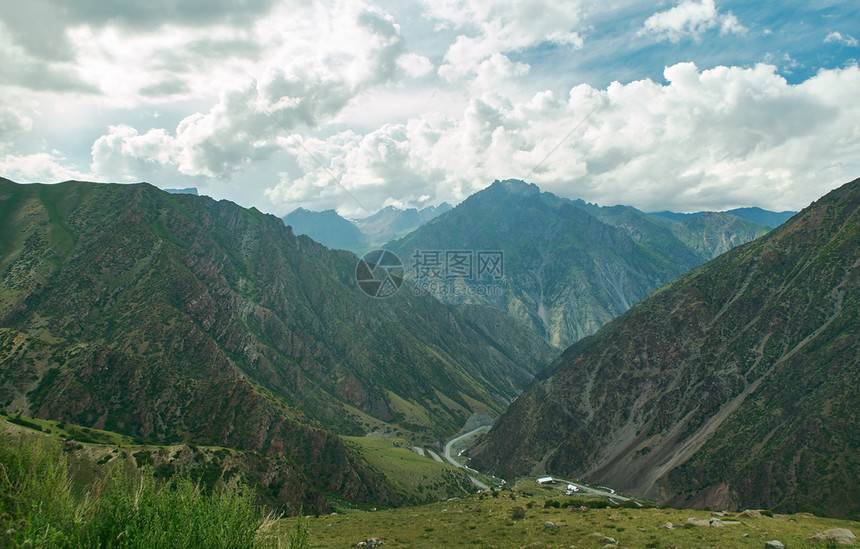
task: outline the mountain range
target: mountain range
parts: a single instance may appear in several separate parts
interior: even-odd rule
[[[386,246],[409,264],[408,277],[421,288],[448,303],[486,303],[522,320],[551,344],[563,348],[591,334],[663,284],[732,247],[766,234],[769,229],[727,213],[708,213],[676,221],[662,217],[654,217],[627,206],[602,207],[579,200],[566,200],[520,180],[499,181],[471,196],[453,209]],[[470,276],[451,276],[442,269],[430,274],[425,264],[428,253],[435,260],[457,252],[497,251],[503,256],[504,276],[497,280],[478,276],[476,264]]]
[[[328,513],[330,498],[379,505],[426,501],[471,489],[464,469],[435,470],[437,463],[408,451],[409,444],[434,448],[481,418],[502,416],[470,455],[474,466],[510,479],[533,472],[575,477],[675,506],[760,507],[784,511],[811,509],[841,517],[860,513],[858,410],[860,238],[860,179],[832,192],[774,229],[742,218],[778,223],[781,214],[757,211],[646,214],[628,206],[607,207],[561,198],[518,180],[498,181],[447,212],[382,210],[364,226],[377,237],[420,225],[387,246],[403,266],[324,247],[272,215],[184,192],[172,195],[147,184],[121,185],[74,182],[20,185],[0,178],[0,409],[11,424],[111,440],[114,432],[134,438],[134,462],[167,471],[191,463],[204,478],[237,474],[262,491],[264,501]],[[367,276],[378,286],[403,287],[384,299],[368,294]],[[85,459],[103,468],[114,452],[105,446]],[[419,462],[390,474],[404,458]],[[312,222],[319,214],[298,211]],[[341,223],[332,210],[324,219]]]
[[[382,477],[336,435],[378,434],[434,444],[459,430],[473,414],[496,416],[556,354],[550,346],[505,314],[486,306],[455,307],[404,290],[385,300],[365,295],[355,283],[357,258],[349,252],[332,251],[306,237],[298,237],[276,217],[206,197],[166,193],[146,184],[122,185],[75,182],[21,185],[0,179],[0,404],[4,411],[122,433],[147,443],[183,443],[221,446],[287,459],[291,475],[283,496],[313,505],[324,494],[380,503],[397,501],[397,495]]]
[[[855,516],[860,510],[860,391],[860,195],[860,179],[827,194],[766,236],[733,249],[672,281],[594,334],[569,347],[503,415],[472,454],[473,465],[510,478],[529,473],[568,475],[674,505],[722,508],[742,506],[792,511],[808,505],[828,515]]]
[[[401,237],[434,218],[452,209],[450,204],[444,202],[437,206],[429,206],[419,210],[415,208],[400,209],[393,206],[389,206],[368,217],[349,220],[340,216],[334,209],[317,212],[298,208],[283,217],[283,222],[292,228],[296,235],[306,235],[329,248],[348,250],[361,255],[375,247],[380,247],[391,240]]]
[[[746,207],[727,210],[724,213],[730,214],[755,224],[762,225],[770,228],[774,228],[780,225],[797,213],[796,211],[788,211],[776,212],[770,211],[757,207]],[[692,213],[679,213],[668,211],[652,212],[648,215],[665,218],[672,221],[680,221],[697,217],[714,212],[703,211]]]
[[[285,225],[290,226],[296,235],[305,235],[331,249],[347,250],[359,253],[369,247],[369,238],[354,223],[342,217],[334,210],[328,210],[316,212],[302,208],[298,208],[282,218]]]

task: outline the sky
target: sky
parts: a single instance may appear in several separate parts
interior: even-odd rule
[[[197,187],[200,193],[281,216],[300,206],[313,210],[333,209],[350,218],[365,217],[386,206],[421,207],[447,202],[455,204],[498,179],[523,179],[557,195],[606,205],[625,204],[644,210],[701,211],[751,206],[795,211],[860,174],[860,4],[856,1],[689,0],[648,2],[629,0],[381,0],[365,2],[346,0],[123,0],[0,0],[0,175],[18,182],[58,182],[71,179],[126,183],[145,181],[162,188]]]

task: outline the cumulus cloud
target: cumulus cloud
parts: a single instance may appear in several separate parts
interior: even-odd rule
[[[483,40],[491,41],[497,47],[496,51],[510,51],[545,42],[563,45],[581,46],[582,42],[581,30],[585,5],[584,2],[548,0],[426,0],[427,13],[444,25],[449,25],[459,28],[477,27]]]
[[[402,56],[398,59],[398,66],[409,76],[413,78],[418,78],[423,77],[432,72],[434,67],[432,62],[427,57],[412,53],[409,53]]]
[[[277,12],[271,19],[261,23],[257,31],[261,41],[270,45],[271,50],[258,78],[247,79],[244,86],[222,91],[213,107],[207,112],[185,116],[173,131],[161,128],[150,130],[142,134],[126,126],[117,126],[94,143],[92,168],[100,173],[123,175],[143,161],[174,166],[181,174],[228,179],[246,164],[268,158],[280,148],[277,142],[278,134],[317,126],[340,111],[358,94],[393,77],[402,67],[401,59],[406,53],[404,41],[395,22],[383,13],[360,4],[320,6],[317,2],[301,15]],[[403,62],[417,74],[422,72],[422,59],[410,57]],[[299,38],[315,43],[312,49]],[[292,24],[292,33],[283,33]]]
[[[4,177],[21,182],[46,182],[50,183],[69,180],[88,180],[92,179],[91,175],[69,167],[67,160],[56,151],[49,153],[37,153],[26,155],[16,155],[8,154],[0,158],[0,172]]]
[[[322,197],[347,212],[356,212],[356,202],[377,206],[383,199],[416,205],[431,194],[433,201],[458,201],[497,178],[526,177],[549,153],[550,157],[528,178],[550,191],[607,204],[624,203],[647,209],[719,209],[751,204],[774,208],[794,208],[818,197],[834,185],[857,176],[858,163],[846,164],[843,159],[860,157],[860,136],[854,122],[860,114],[860,108],[850,97],[860,84],[860,68],[823,71],[801,84],[791,85],[772,66],[763,64],[750,68],[728,67],[700,70],[690,62],[667,67],[664,83],[647,80],[612,84],[603,90],[580,84],[565,99],[543,91],[524,103],[489,95],[473,100],[461,118],[434,116],[422,117],[362,135],[349,132],[307,143],[318,159],[324,159],[325,171],[307,156],[301,164],[307,173],[295,180],[285,179],[266,193],[277,204],[296,204]],[[594,110],[577,131],[570,131]]]
[[[857,90],[850,53],[857,39],[834,29],[811,7],[803,13],[810,29],[801,48],[787,47],[784,18],[754,19],[767,10],[736,8],[737,16],[712,0],[679,0],[657,10],[638,0],[597,3],[574,0],[431,0],[409,5],[385,2],[387,11],[349,0],[264,0],[196,2],[131,0],[108,6],[98,0],[30,0],[0,11],[0,168],[24,178],[54,179],[84,176],[101,180],[163,182],[165,186],[207,186],[211,194],[259,207],[343,207],[358,214],[389,204],[418,206],[443,200],[458,201],[496,178],[527,177],[557,193],[600,201],[682,207],[738,205],[763,198],[796,207],[815,193],[814,176],[839,180],[856,168],[856,131],[846,120],[857,120],[854,98],[831,99],[846,89]],[[711,43],[745,31],[744,23],[775,30],[748,36],[744,53]],[[654,69],[681,59],[716,65],[748,64],[700,70],[690,63],[670,66],[661,81]],[[758,58],[778,68],[747,65]]]
[[[676,43],[686,37],[691,37],[695,40],[700,40],[703,33],[712,28],[719,27],[722,34],[734,33],[739,34],[747,30],[731,12],[720,14],[717,9],[714,0],[682,0],[679,4],[667,10],[653,14],[645,22],[639,34],[652,36],[658,40],[667,40]]]
[[[441,25],[455,28],[461,33],[445,54],[443,65],[439,69],[439,74],[448,81],[467,78],[473,78],[486,84],[482,89],[486,89],[512,74],[522,74],[527,71],[527,66],[521,63],[514,63],[509,60],[507,53],[546,43],[579,49],[583,44],[584,18],[585,4],[581,2],[550,0],[520,0],[512,2],[507,0],[426,0],[427,14]]]
[[[858,40],[850,35],[844,35],[837,31],[833,31],[828,34],[824,39],[824,43],[837,43],[841,44],[845,46],[854,47],[858,47]]]
[[[15,42],[36,58],[69,61],[75,56],[74,42],[70,40],[68,29],[80,27],[100,28],[110,26],[122,28],[124,33],[146,33],[167,25],[192,26],[202,27],[220,23],[246,25],[270,11],[274,5],[284,3],[279,0],[246,0],[242,2],[227,0],[217,0],[204,2],[189,2],[178,0],[155,2],[144,0],[126,0],[122,2],[104,2],[100,0],[78,0],[71,2],[60,0],[28,0],[24,2],[13,2],[0,11],[0,19]],[[292,8],[300,7],[303,2],[290,2]]]

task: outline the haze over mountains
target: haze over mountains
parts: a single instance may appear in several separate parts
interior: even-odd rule
[[[777,227],[792,217],[797,212],[791,211],[774,212],[755,207],[745,207],[726,210],[724,213],[730,214],[753,223],[773,228]],[[693,218],[707,214],[712,212],[677,213],[669,211],[661,211],[648,214],[657,217],[662,217],[674,221],[680,221]]]
[[[860,512],[860,395],[857,384],[860,370],[860,179],[829,193],[767,236],[732,250],[669,283],[595,334],[568,348],[535,385],[514,402],[472,454],[476,466],[509,477],[543,471],[576,476],[675,505],[733,508],[739,505],[793,511],[806,504],[843,517]]]
[[[750,241],[766,233],[769,229],[726,213],[706,213],[677,221],[651,216],[627,206],[601,207],[581,201],[564,199],[518,180],[498,181],[470,197],[451,211],[418,228],[407,236],[387,245],[414,268],[407,271],[415,282],[443,301],[454,303],[486,303],[526,322],[533,330],[555,346],[563,348],[592,333],[656,289],[679,275],[736,245]],[[414,258],[416,250],[437,251],[464,250],[500,250],[504,256],[504,279],[498,282],[501,290],[496,293],[481,291],[488,282],[477,277],[421,279]]]
[[[2,179],[0,186],[0,357],[0,402],[6,411],[111,430],[154,443],[182,442],[225,446],[270,456],[285,455],[292,466],[283,497],[313,504],[321,492],[364,501],[397,502],[395,492],[335,435],[388,434],[434,443],[458,431],[472,414],[496,416],[555,355],[553,349],[516,321],[489,307],[458,308],[404,291],[386,300],[371,299],[355,286],[356,257],[349,252],[333,252],[305,237],[297,237],[277,218],[211,198],[165,193],[147,184],[117,185],[71,182],[54,185],[20,185]]]
[[[206,197],[163,192],[147,184],[117,185],[74,182],[22,185],[0,179],[0,404],[5,411],[123,433],[147,444],[172,444],[185,459],[213,459],[218,449],[198,452],[193,445],[224,446],[241,452],[228,461],[265,490],[266,500],[327,512],[330,496],[379,505],[423,501],[399,484],[349,436],[400,437],[400,443],[436,448],[477,418],[502,417],[472,454],[474,466],[512,479],[533,472],[573,476],[679,506],[757,506],[791,511],[808,504],[840,517],[858,512],[858,471],[858,282],[860,179],[833,192],[774,230],[729,213],[647,214],[626,206],[605,207],[561,198],[518,180],[499,181],[423,225],[388,246],[403,258],[408,277],[400,291],[387,299],[373,299],[356,284],[357,257],[297,235],[279,218]],[[489,251],[504,256],[503,277],[442,277],[434,291],[419,274],[419,251]],[[462,469],[432,481],[433,499],[470,488]],[[389,208],[367,222],[391,230],[407,215]],[[497,283],[500,293],[469,292]]]
[[[438,206],[429,206],[419,210],[415,208],[401,209],[389,206],[366,218],[359,218],[351,221],[342,217],[333,210],[314,212],[300,207],[283,217],[284,224],[292,227],[296,234],[303,234],[332,249],[344,249],[360,254],[374,247],[379,247],[392,240],[401,237],[434,218],[452,209],[451,205],[444,202]]]

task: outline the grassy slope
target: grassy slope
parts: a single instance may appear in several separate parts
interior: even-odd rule
[[[462,470],[451,465],[438,462],[429,457],[421,456],[409,449],[407,442],[397,439],[389,439],[366,437],[343,437],[347,444],[390,481],[400,493],[405,494],[410,502],[417,503],[428,503],[454,496],[466,495],[475,491],[469,478]]]
[[[590,548],[604,547],[601,536],[611,537],[624,547],[763,547],[766,541],[777,539],[791,549],[827,546],[804,540],[817,532],[838,527],[860,532],[860,523],[805,515],[777,515],[772,518],[767,517],[735,519],[729,515],[722,520],[739,520],[741,524],[721,527],[685,526],[688,517],[711,519],[711,512],[669,509],[590,509],[582,513],[565,508],[544,508],[545,502],[551,498],[565,506],[576,499],[532,489],[528,481],[513,491],[503,491],[497,498],[482,494],[419,507],[323,516],[309,519],[310,547],[354,547],[359,540],[372,537],[385,537],[385,547],[435,548],[484,547],[514,548],[525,547],[567,547]],[[511,519],[513,508],[525,508],[525,519]],[[281,521],[281,531],[288,531],[295,525],[294,518]],[[668,522],[675,524],[674,530],[662,527]],[[546,521],[553,522],[557,527],[545,528]]]
[[[75,487],[86,491],[95,479],[105,475],[118,458],[132,460],[136,467],[153,466],[158,477],[168,477],[185,467],[191,469],[192,478],[198,479],[206,485],[214,485],[237,476],[259,491],[261,501],[289,513],[297,510],[279,504],[279,489],[295,489],[282,476],[284,464],[280,460],[231,449],[212,446],[168,445],[143,444],[129,437],[112,432],[48,420],[0,413],[0,432],[33,440],[41,435],[64,442],[64,450],[73,466]],[[365,437],[342,437],[351,450],[391,484],[400,496],[403,503],[416,504],[428,503],[475,492],[475,488],[463,470],[419,455],[408,448],[408,444],[400,439]],[[336,508],[371,508],[370,504],[349,503],[333,497],[328,502]],[[306,511],[315,512],[326,507],[310,507]]]
[[[365,470],[334,433],[357,435],[379,430],[432,445],[460,429],[474,412],[497,416],[551,357],[552,348],[498,311],[475,307],[461,310],[403,292],[388,300],[372,300],[355,288],[355,255],[330,251],[306,238],[296,238],[279,219],[208,198],[164,193],[148,185],[109,185],[71,182],[54,185],[20,185],[0,180],[0,410],[120,432],[155,445],[188,444],[221,446],[289,459],[301,475],[297,482],[314,484],[318,495],[331,493],[375,505],[400,501],[389,487]],[[288,502],[312,508],[305,491],[296,489]]]
[[[652,494],[679,505],[756,505],[790,513],[811,504],[834,516],[855,516],[858,511],[858,432],[857,425],[858,333],[860,274],[857,261],[860,238],[860,181],[854,181],[827,195],[767,236],[728,253],[666,285],[590,339],[572,346],[550,370],[554,375],[534,385],[518,399],[471,454],[477,465],[510,478],[531,470],[576,475],[640,494]],[[653,480],[689,457],[689,462],[666,475],[659,485]]]
[[[305,238],[297,238],[276,218],[201,197],[169,195],[147,185],[99,185],[75,182],[54,185],[19,185],[0,180],[0,327],[12,330],[0,335],[0,343],[18,354],[0,361],[0,406],[27,414],[66,419],[150,438],[155,442],[224,436],[223,432],[196,433],[198,422],[188,416],[206,405],[187,401],[202,390],[198,384],[239,377],[258,396],[262,394],[292,420],[356,436],[378,428],[380,419],[401,435],[413,434],[436,441],[459,429],[473,411],[497,415],[504,409],[498,398],[512,400],[551,357],[553,350],[497,311],[472,309],[459,312],[429,299],[414,299],[406,291],[386,301],[369,300],[354,287],[355,255],[330,251]],[[138,402],[100,402],[121,397],[125,379],[112,385],[101,378],[94,382],[74,356],[85,342],[82,353],[109,352],[114,376],[152,373],[155,379],[141,379],[149,402],[163,403],[160,411],[134,409]],[[417,423],[388,409],[391,393],[431,416]],[[39,404],[18,398],[53,368],[55,384],[39,384]],[[53,398],[68,384],[82,391],[74,410]],[[84,373],[72,381],[67,374],[73,365]]]

